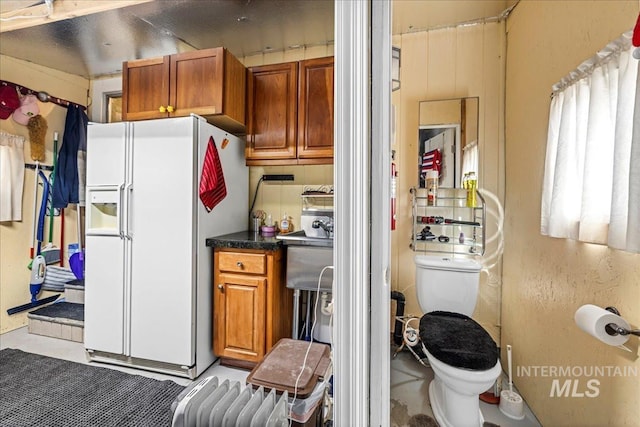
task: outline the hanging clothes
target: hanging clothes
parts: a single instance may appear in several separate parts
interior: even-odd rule
[[[59,154],[54,180],[55,184],[53,190],[53,208],[66,208],[68,204],[75,204],[79,203],[78,151],[82,147],[86,147],[88,118],[83,109],[79,107],[70,105],[67,111],[63,139]]]
[[[4,132],[0,132],[0,221],[22,221],[22,204],[24,181],[24,147],[25,137],[14,135]]]

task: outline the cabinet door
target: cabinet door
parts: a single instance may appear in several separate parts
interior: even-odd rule
[[[261,361],[265,353],[265,321],[266,293],[267,281],[265,277],[257,277],[218,273],[217,268],[214,280],[214,353],[218,356],[231,358],[254,362]]]
[[[332,57],[300,61],[298,100],[298,122],[297,155],[300,160],[307,160],[298,163],[331,163],[333,156],[334,110],[334,61]]]
[[[169,56],[163,57],[123,62],[123,104],[122,108],[123,120],[137,120],[161,118],[167,117],[168,113],[159,111],[161,107],[166,108],[169,104]]]
[[[224,48],[207,49],[184,53],[171,55],[170,64],[170,77],[169,94],[170,104],[173,108],[172,116],[187,116],[192,113],[204,116],[214,114],[221,114],[223,110],[223,80]]]
[[[298,64],[294,62],[255,67],[250,69],[248,75],[247,92],[247,144],[246,153],[247,165],[276,164],[296,164],[296,137],[297,115],[296,101],[297,87],[297,74]],[[260,160],[269,160],[269,163],[261,163]]]

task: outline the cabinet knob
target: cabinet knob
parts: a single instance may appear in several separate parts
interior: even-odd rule
[[[237,261],[236,266],[239,268],[243,268],[243,263],[241,261]]]
[[[168,107],[167,105],[166,111],[170,113],[174,112],[174,107],[170,105]]]
[[[159,112],[163,113],[167,112],[167,110],[164,106],[160,106],[158,110]]]
[[[218,284],[218,289],[222,292],[224,292],[224,285],[222,284]]]

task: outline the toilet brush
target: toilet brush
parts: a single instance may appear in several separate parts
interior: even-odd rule
[[[510,418],[519,420],[524,418],[524,403],[522,397],[517,393],[513,391],[512,370],[512,350],[511,345],[507,345],[508,373],[509,386],[508,390],[502,390],[500,396],[499,408],[502,413]]]

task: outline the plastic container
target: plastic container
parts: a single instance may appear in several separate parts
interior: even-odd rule
[[[436,206],[437,202],[437,198],[438,186],[439,175],[438,171],[434,170],[428,170],[426,174],[427,201],[427,206]]]
[[[477,207],[476,191],[477,187],[477,180],[475,172],[470,172],[467,178],[465,187],[467,191],[466,206],[469,207]]]
[[[325,314],[331,312],[326,310],[324,314],[322,308],[326,306],[327,301],[332,301],[332,293],[321,292],[321,296],[318,300],[318,303],[315,309],[315,325],[313,329],[313,336],[314,340],[323,343],[328,344],[332,343],[331,335],[332,329],[331,314]]]
[[[264,237],[274,237],[276,233],[276,227],[274,226],[263,225],[262,227],[261,225],[261,235]]]
[[[318,406],[322,404],[325,391],[329,385],[329,379],[325,379],[324,381],[318,381],[311,394],[307,398],[303,399],[298,398],[294,401],[292,395],[289,395],[289,404],[291,411],[291,420],[300,423],[306,423],[308,422]]]
[[[70,243],[72,244],[68,244],[68,255],[70,258],[73,254],[81,252],[80,251],[79,243]]]

